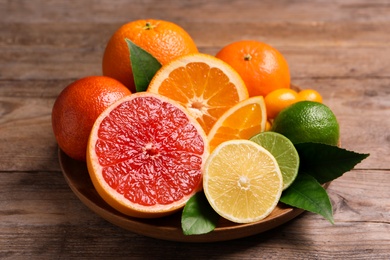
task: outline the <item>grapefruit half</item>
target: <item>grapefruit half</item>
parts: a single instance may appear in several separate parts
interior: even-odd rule
[[[90,134],[87,151],[87,164],[89,173],[95,188],[101,197],[110,205],[117,210],[129,216],[147,218],[159,217],[171,214],[183,207],[190,197],[202,188],[202,174],[205,162],[209,154],[209,147],[206,135],[198,122],[177,102],[157,94],[141,92],[123,98],[106,109],[97,119]]]

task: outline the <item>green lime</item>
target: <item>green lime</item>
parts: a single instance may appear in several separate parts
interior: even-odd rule
[[[283,190],[287,189],[295,179],[298,173],[299,165],[299,156],[293,144],[289,139],[282,135],[277,133],[268,131],[269,132],[263,132],[253,136],[250,140],[258,144],[270,152],[275,158],[278,164],[282,174],[283,180]]]
[[[332,145],[337,145],[339,140],[339,125],[333,112],[325,105],[321,103],[310,101],[300,101],[282,110],[275,119],[272,126],[271,131],[277,132],[287,137],[295,144],[297,143],[310,142],[322,143]]]

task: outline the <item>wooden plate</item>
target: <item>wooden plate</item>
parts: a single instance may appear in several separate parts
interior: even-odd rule
[[[116,225],[132,232],[154,238],[173,241],[188,242],[210,242],[223,241],[241,238],[261,233],[274,228],[283,224],[294,218],[303,212],[303,210],[286,206],[280,202],[270,215],[266,218],[258,222],[247,224],[236,224],[221,218],[215,230],[207,234],[186,236],[182,233],[181,226],[181,212],[166,217],[154,219],[141,219],[129,217],[117,211],[107,204],[100,196],[95,189],[90,179],[85,163],[71,159],[63,151],[59,150],[59,159],[61,168],[64,176],[71,189],[84,204],[97,214],[108,221]]]

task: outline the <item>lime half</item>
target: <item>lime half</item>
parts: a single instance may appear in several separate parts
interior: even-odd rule
[[[267,131],[268,132],[263,132],[253,136],[250,140],[258,144],[270,152],[275,158],[278,164],[282,174],[283,178],[283,191],[287,188],[292,184],[296,177],[298,173],[299,165],[299,156],[292,142],[287,138],[279,133]]]

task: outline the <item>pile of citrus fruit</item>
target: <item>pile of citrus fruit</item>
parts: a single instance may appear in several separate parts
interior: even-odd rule
[[[222,48],[215,56],[199,53],[196,44],[185,30],[173,23],[159,20],[139,20],[125,24],[115,32],[107,44],[103,58],[103,76],[91,76],[76,81],[64,89],[57,98],[52,111],[52,127],[59,146],[72,159],[86,161],[91,179],[97,191],[108,204],[122,213],[135,217],[150,218],[164,216],[180,210],[193,195],[200,191],[204,192],[210,205],[221,216],[236,223],[246,223],[261,220],[271,213],[279,201],[282,191],[291,185],[297,175],[299,164],[299,157],[294,147],[295,142],[320,142],[337,146],[339,135],[338,123],[332,111],[322,103],[321,95],[316,90],[291,88],[289,67],[286,60],[279,51],[267,44],[256,41],[237,41]],[[142,68],[135,68],[132,64],[135,59],[144,60],[149,56],[132,56],[125,39],[131,41],[160,63],[162,67],[151,77],[146,91],[136,93],[136,70],[148,70],[147,66]]]

